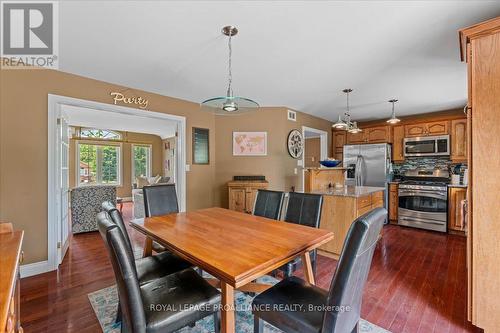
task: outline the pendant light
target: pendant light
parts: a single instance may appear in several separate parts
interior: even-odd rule
[[[259,107],[258,103],[250,99],[233,95],[232,84],[232,38],[238,33],[238,29],[233,26],[226,26],[222,28],[222,33],[226,36],[228,36],[228,86],[225,96],[208,99],[202,102],[202,106],[206,106],[211,111],[218,115],[234,115],[244,113],[255,110]]]
[[[391,118],[387,120],[387,123],[392,124],[396,124],[400,122],[400,119],[397,118],[395,112],[395,103],[399,101],[396,99],[392,99],[387,102],[392,103],[392,113]]]
[[[357,123],[358,122],[352,122],[351,119],[350,110],[349,95],[353,90],[349,88],[342,90],[346,95],[346,110],[343,116],[343,119],[340,114],[338,120],[332,127],[339,130],[346,130],[350,133],[357,133],[362,132],[362,129],[358,128]]]

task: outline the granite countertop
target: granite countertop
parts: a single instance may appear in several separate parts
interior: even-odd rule
[[[448,184],[448,187],[452,187],[463,188],[467,188],[468,186],[469,185],[459,184]]]
[[[345,186],[341,188],[333,188],[326,190],[316,190],[311,193],[317,194],[337,196],[352,197],[360,197],[368,195],[377,192],[386,190],[384,187],[355,186]]]

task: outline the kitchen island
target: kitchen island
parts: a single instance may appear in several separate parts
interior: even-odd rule
[[[333,240],[320,247],[317,253],[333,258],[338,259],[342,249],[345,238],[350,227],[356,218],[375,208],[384,206],[384,187],[352,186],[345,186],[340,188],[332,188],[325,190],[321,190],[311,191],[311,193],[320,194],[323,196],[323,204],[320,228],[332,231],[335,235]]]

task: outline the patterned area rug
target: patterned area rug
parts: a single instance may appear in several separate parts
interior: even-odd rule
[[[89,294],[88,295],[91,304],[96,314],[98,320],[104,333],[120,333],[120,323],[115,324],[114,320],[116,316],[118,300],[118,293],[114,285]],[[235,296],[235,303],[237,311],[236,316],[236,333],[253,333],[253,316],[251,312],[251,304],[253,297],[241,292],[236,291]],[[209,316],[197,322],[195,327],[191,328],[187,327],[177,331],[180,333],[206,333],[213,332],[213,317]],[[367,333],[391,333],[365,320],[361,319],[360,324],[360,332]],[[264,276],[258,280],[262,283],[275,284],[278,280],[269,276]],[[267,333],[278,333],[282,331],[266,323],[264,330]]]

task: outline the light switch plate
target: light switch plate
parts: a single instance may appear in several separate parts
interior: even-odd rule
[[[297,160],[297,166],[303,166],[303,162],[302,159],[298,159],[300,160]]]

